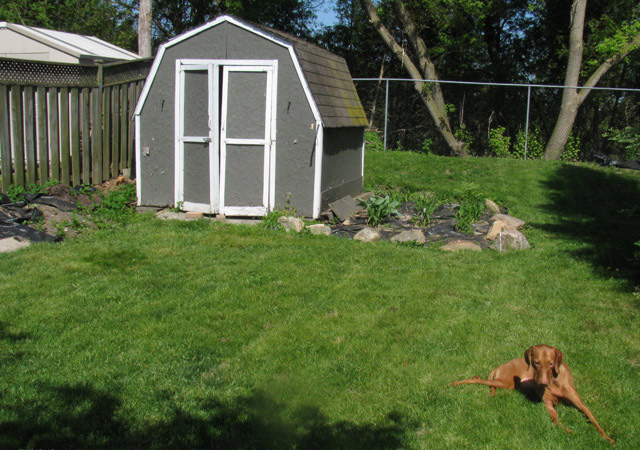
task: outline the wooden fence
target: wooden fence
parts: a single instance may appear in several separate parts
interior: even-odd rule
[[[69,185],[97,184],[124,173],[134,173],[134,144],[135,132],[132,114],[152,61],[148,59],[97,66],[76,65],[0,59],[0,169],[2,190],[6,191],[10,185],[44,184],[53,179]]]

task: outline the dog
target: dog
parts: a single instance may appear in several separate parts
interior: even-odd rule
[[[582,401],[575,388],[570,370],[567,364],[563,362],[563,352],[553,347],[545,345],[535,345],[526,350],[524,358],[514,359],[497,367],[490,374],[487,381],[477,376],[469,379],[453,382],[452,386],[463,384],[481,384],[491,387],[490,395],[494,397],[496,388],[505,389],[517,389],[530,398],[543,402],[549,413],[553,422],[570,433],[572,431],[559,423],[555,405],[561,401],[574,406],[586,415],[603,437],[610,442],[615,443],[602,429],[589,409]]]

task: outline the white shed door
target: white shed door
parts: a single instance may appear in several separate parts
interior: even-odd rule
[[[263,216],[271,209],[273,194],[275,150],[275,62],[255,61],[220,61],[181,60],[177,63],[176,142],[176,204],[186,210],[221,213],[233,216]]]

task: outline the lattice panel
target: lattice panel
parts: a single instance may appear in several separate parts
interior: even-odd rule
[[[97,85],[97,79],[98,67],[72,64],[62,64],[17,60],[0,58],[0,83],[5,84],[11,84],[41,86],[89,87]]]
[[[106,86],[118,84],[133,81],[142,80],[146,78],[154,59],[142,59],[124,63],[116,63],[103,66],[103,84]]]

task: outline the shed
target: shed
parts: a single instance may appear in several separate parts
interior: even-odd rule
[[[139,58],[136,54],[93,36],[88,36],[53,30],[39,28],[4,22],[0,22],[0,57],[53,62],[83,64],[93,64],[132,60]]]
[[[160,47],[136,107],[136,174],[139,205],[180,207],[184,210],[239,216],[262,216],[276,208],[291,206],[302,216],[317,217],[330,201],[362,192],[364,157],[364,132],[367,120],[345,60],[341,57],[289,34],[226,15],[170,40]]]

